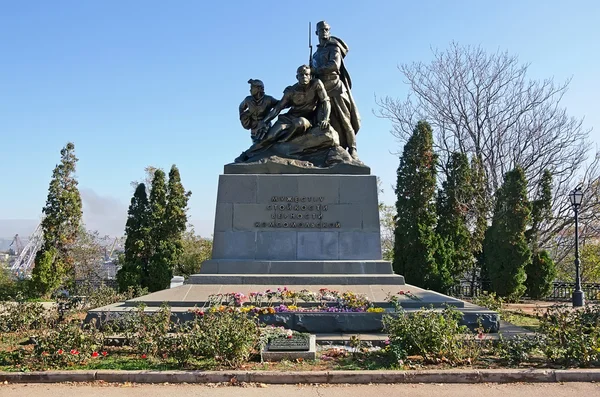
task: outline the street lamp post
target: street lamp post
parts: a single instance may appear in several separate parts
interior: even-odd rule
[[[575,217],[575,265],[576,271],[575,290],[572,295],[572,301],[573,307],[580,307],[584,305],[584,293],[581,288],[580,265],[579,254],[578,245],[579,247],[578,236],[578,211],[580,206],[582,202],[583,193],[580,187],[578,187],[570,192],[569,196],[571,204],[573,208]]]

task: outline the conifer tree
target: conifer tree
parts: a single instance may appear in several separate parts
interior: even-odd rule
[[[174,269],[181,259],[183,251],[183,240],[186,229],[188,217],[187,216],[187,205],[191,192],[185,190],[181,182],[180,172],[176,166],[172,165],[169,175],[167,190],[167,202],[165,215],[166,217],[166,237],[169,242],[170,256],[169,260],[171,269]]]
[[[435,200],[436,176],[436,157],[433,151],[433,142],[431,126],[426,121],[419,121],[404,148],[397,172],[397,182],[396,191],[397,199],[396,206],[397,212],[396,219],[393,268],[396,273],[404,275],[407,282],[421,287],[444,291],[451,283],[451,277],[446,267],[447,263],[446,247],[435,231],[436,223]]]
[[[473,289],[478,278],[482,281],[488,281],[489,277],[485,269],[483,258],[483,243],[486,231],[488,227],[489,198],[485,173],[482,160],[475,155],[471,161],[471,177],[473,197],[471,203],[471,209],[469,217],[469,227],[471,231],[471,247],[470,249],[475,260],[471,273],[471,281]]]
[[[552,174],[547,170],[545,170],[541,179],[537,199],[532,202],[532,224],[530,229],[527,233],[528,240],[533,253],[532,260],[525,269],[527,276],[525,284],[527,288],[527,295],[532,298],[537,299],[545,297],[551,291],[553,282],[557,272],[554,262],[547,251],[541,249],[539,242],[539,236],[542,224],[547,221],[551,215],[552,197]]]
[[[44,217],[41,224],[43,232],[43,245],[36,255],[34,268],[32,272],[32,280],[37,292],[43,295],[48,295],[62,285],[67,286],[74,281],[74,262],[69,248],[76,240],[82,217],[82,203],[78,187],[78,182],[75,176],[77,158],[75,154],[75,146],[70,141],[61,151],[61,161],[54,169],[49,188],[46,204],[43,210]]]
[[[169,284],[172,277],[172,271],[169,266],[171,257],[169,245],[168,227],[166,220],[167,198],[167,188],[164,171],[157,169],[154,174],[150,195],[149,206],[150,204],[150,239],[153,250],[148,269],[148,275],[144,274],[142,280],[142,285],[147,287],[150,292],[157,291],[166,288]]]
[[[484,255],[485,267],[490,279],[492,290],[500,296],[514,299],[520,297],[525,290],[524,282],[526,277],[525,268],[531,260],[531,251],[525,233],[530,221],[531,212],[530,205],[527,195],[527,184],[523,169],[518,166],[506,173],[503,185],[497,192],[496,203],[491,226],[485,234],[484,247]]]
[[[447,180],[442,183],[442,188],[438,193],[437,212],[438,216],[437,231],[441,238],[451,244],[452,252],[448,269],[453,279],[455,284],[463,278],[467,270],[471,270],[474,261],[471,246],[471,235],[468,229],[468,218],[471,201],[473,200],[473,189],[471,183],[471,175],[469,162],[467,156],[462,153],[455,153],[449,158]]]
[[[116,276],[120,291],[124,291],[131,286],[144,286],[142,280],[149,280],[149,263],[152,252],[152,243],[150,237],[150,210],[145,183],[139,183],[131,200],[125,232],[126,236],[124,254],[121,259],[121,267]]]

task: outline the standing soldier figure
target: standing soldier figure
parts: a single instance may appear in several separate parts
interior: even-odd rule
[[[339,133],[340,144],[354,159],[358,159],[355,136],[360,128],[360,117],[351,93],[352,83],[343,61],[348,51],[348,46],[340,39],[330,35],[330,25],[324,21],[319,21],[316,32],[319,38],[319,44],[315,53],[312,58],[312,66],[315,76],[323,82],[331,102],[331,126]]]

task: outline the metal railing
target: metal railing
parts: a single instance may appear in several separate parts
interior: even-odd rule
[[[449,295],[456,297],[467,297],[469,298],[481,295],[485,292],[491,290],[489,283],[485,283],[465,284],[465,283],[455,286],[450,290]],[[575,286],[575,282],[554,282],[552,292],[543,300],[554,301],[566,301],[571,300]],[[585,299],[589,301],[600,301],[600,283],[582,283],[581,286],[585,295]],[[528,297],[526,293],[524,297]]]

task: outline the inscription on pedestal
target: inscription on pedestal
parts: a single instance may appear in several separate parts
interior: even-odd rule
[[[329,205],[324,203],[326,197],[290,196],[274,196],[270,198],[272,203],[265,206],[265,215],[269,216],[269,220],[255,221],[254,226],[258,228],[329,228],[333,229],[341,227],[341,223],[337,220],[326,219]]]

